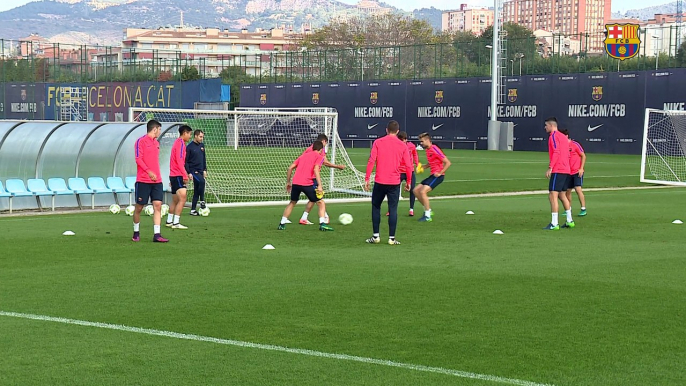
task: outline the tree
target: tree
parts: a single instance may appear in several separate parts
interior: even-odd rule
[[[195,66],[191,66],[185,65],[182,69],[180,73],[175,76],[175,79],[183,81],[190,80],[195,80],[202,79],[201,75],[200,75],[198,70]]]
[[[398,13],[388,13],[390,14],[353,18],[347,21],[335,20],[305,38],[301,44],[305,47],[311,49],[379,47],[426,44],[436,42],[433,28],[427,21],[415,19]]]
[[[676,59],[676,65],[679,67],[686,67],[686,41],[684,41],[680,46],[677,52]]]
[[[533,58],[536,52],[535,36],[534,36],[532,31],[525,27],[514,23],[504,23],[503,27],[507,34],[506,38],[507,60],[516,59],[516,54],[519,53],[524,54],[524,58]],[[484,41],[492,42],[493,36],[493,27],[489,26],[482,34],[480,38]]]
[[[251,83],[255,82],[251,76],[247,75],[244,68],[237,66],[230,66],[225,68],[220,72],[219,76],[222,80],[222,83],[230,85],[231,102],[240,101],[240,85],[242,84]]]

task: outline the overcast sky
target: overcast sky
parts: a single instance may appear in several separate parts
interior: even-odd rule
[[[453,9],[458,8],[460,3],[465,3],[471,6],[492,6],[494,2],[481,0],[460,1],[450,0],[424,0],[420,2],[422,7],[434,7],[440,9]],[[612,12],[625,11],[631,9],[641,8],[668,3],[671,1],[669,0],[614,0],[612,6]],[[385,0],[385,2],[394,6],[400,8],[410,11],[416,8],[418,4],[416,0]],[[0,0],[0,11],[5,11],[25,4],[33,0]],[[357,3],[357,0],[340,0],[346,3],[353,4]]]

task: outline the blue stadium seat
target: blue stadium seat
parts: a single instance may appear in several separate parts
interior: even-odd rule
[[[5,183],[7,192],[11,194],[10,201],[10,214],[12,211],[12,201],[14,197],[31,197],[35,195],[28,191],[25,186],[23,180],[19,179],[8,179]]]
[[[48,188],[57,195],[74,195],[75,192],[68,188],[66,183],[63,178],[49,178],[48,181]]]
[[[8,198],[10,201],[10,214],[11,212],[11,200],[12,194],[9,193],[5,190],[3,185],[1,181],[0,182],[0,198]]]
[[[136,176],[129,176],[125,178],[125,186],[131,190],[131,193],[129,199],[129,205],[132,205],[132,197],[135,192]]]
[[[68,178],[68,187],[76,194],[78,203],[80,208],[82,208],[81,200],[80,199],[80,195],[85,194],[91,194],[91,208],[94,209],[94,200],[95,192],[87,187],[86,182],[83,178],[76,177],[74,178]]]
[[[119,205],[117,194],[120,193],[124,193],[129,194],[129,204],[131,206],[133,189],[131,189],[125,186],[124,182],[121,177],[107,177],[107,186],[114,192],[115,202]]]
[[[115,203],[117,201],[116,193],[114,193],[112,189],[107,187],[103,178],[101,177],[89,177],[87,181],[88,183],[88,187],[96,194],[106,193],[109,194],[114,194]]]
[[[136,176],[129,176],[125,178],[125,186],[133,191],[135,191]]]
[[[52,196],[52,212],[55,208],[55,193],[47,188],[45,181],[42,179],[27,179],[27,186],[28,190],[36,196],[38,206],[42,211],[42,206],[40,200],[41,196]]]

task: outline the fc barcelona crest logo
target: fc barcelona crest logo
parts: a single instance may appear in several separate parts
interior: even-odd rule
[[[260,93],[260,104],[262,105],[266,105],[267,101],[267,95],[266,93],[262,93],[261,95]]]
[[[319,93],[313,93],[312,96],[312,102],[315,106],[316,105],[319,103]]]
[[[508,100],[510,103],[514,103],[517,99],[517,89],[509,89],[508,92]]]
[[[603,93],[603,87],[601,86],[594,86],[592,92],[592,98],[594,101],[598,101],[602,99]]]
[[[378,92],[371,92],[370,96],[370,100],[371,104],[376,104],[378,101]]]
[[[435,93],[435,102],[438,104],[442,103],[443,99],[443,90],[436,90]]]
[[[606,37],[604,41],[605,50],[610,57],[621,60],[629,59],[637,55],[638,53],[641,41],[639,35],[639,25],[635,24],[606,24]]]

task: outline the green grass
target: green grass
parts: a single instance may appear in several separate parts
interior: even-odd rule
[[[589,216],[576,219],[577,228],[553,232],[540,230],[551,220],[546,195],[434,200],[435,221],[424,225],[404,215],[407,202],[402,200],[398,236],[403,246],[367,245],[363,242],[371,233],[369,203],[329,205],[332,217],[347,211],[356,219],[349,227],[334,224],[335,232],[318,232],[314,226],[289,225],[285,231],[275,230],[283,207],[213,209],[210,218],[181,217],[189,231],[162,231],[171,241],[167,245],[152,244],[150,218],[143,218],[141,243],[130,242],[130,217],[100,213],[0,218],[5,243],[0,261],[0,310],[53,316],[382,359],[558,385],[674,385],[686,383],[683,318],[686,313],[686,262],[683,258],[683,227],[670,222],[684,216],[679,203],[686,199],[683,189],[664,189],[587,192]],[[3,384],[105,384],[370,385],[492,385],[496,383],[376,365],[70,325],[0,316],[1,371]],[[487,191],[545,189],[546,154],[529,153],[450,152],[454,165],[449,180],[435,193],[454,194]],[[591,155],[587,169],[589,186],[635,185],[638,172],[636,157]],[[277,247],[272,252],[261,249],[267,242]],[[302,206],[297,206],[291,220],[300,215]],[[68,228],[77,236],[60,236]],[[504,230],[504,236],[492,235],[494,229]],[[501,181],[499,177],[533,179]],[[388,229],[382,221],[382,237]]]
[[[445,180],[436,193],[442,195],[516,191],[545,190],[549,186],[544,174],[548,164],[548,153],[534,152],[497,152],[447,149],[445,153],[453,164],[446,174]],[[238,202],[254,200],[256,195],[263,196],[268,193],[264,191],[246,196],[243,186],[256,184],[254,177],[260,176],[262,183],[268,183],[280,187],[285,181],[286,170],[292,160],[302,153],[302,149],[281,148],[278,153],[269,148],[248,148],[239,150],[208,148],[209,185],[220,195],[222,185],[226,185],[233,194],[221,197],[222,202]],[[632,155],[617,155],[589,154],[584,183],[586,187],[622,187],[639,185],[640,156]],[[354,148],[347,151],[353,164],[360,172],[364,173],[370,149]],[[280,188],[267,189],[275,194],[269,196],[268,201],[287,199],[285,192],[282,196]],[[427,166],[424,173],[416,176],[418,183],[431,174]],[[322,176],[326,187],[328,183],[329,169],[324,167]],[[420,162],[426,165],[426,158],[423,151],[418,151]],[[339,198],[343,197],[327,190],[327,198]],[[213,195],[209,194],[207,199],[215,203]]]

